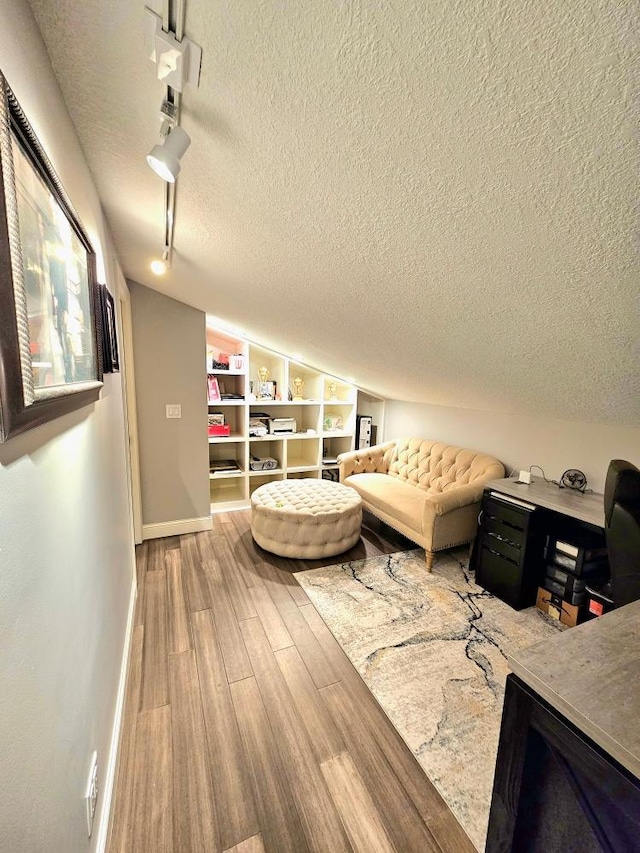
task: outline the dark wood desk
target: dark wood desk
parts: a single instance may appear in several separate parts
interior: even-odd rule
[[[603,494],[590,492],[582,493],[567,488],[561,489],[554,484],[548,483],[541,478],[534,477],[531,484],[518,484],[515,479],[510,478],[491,481],[485,485],[485,490],[498,492],[503,495],[532,504],[535,507],[543,507],[558,514],[584,522],[600,530],[605,527]]]
[[[477,583],[516,609],[535,605],[537,589],[541,586],[545,573],[545,549],[550,539],[557,539],[585,548],[604,547],[604,513],[603,494],[583,493],[561,488],[535,477],[531,484],[518,484],[513,478],[490,481],[485,487],[479,521],[478,533],[473,548],[471,565],[475,570]]]
[[[559,851],[640,851],[640,678],[638,639],[640,632],[640,600],[509,656],[509,663],[513,673],[508,677],[486,847],[487,853],[517,850],[554,852]]]

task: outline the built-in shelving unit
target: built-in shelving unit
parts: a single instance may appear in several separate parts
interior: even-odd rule
[[[209,420],[224,420],[225,435],[209,435],[211,512],[215,512],[248,506],[252,492],[262,484],[277,480],[307,477],[337,479],[336,456],[354,448],[358,391],[356,386],[238,336],[206,325]],[[252,463],[254,456],[261,460],[276,460],[273,468],[253,470]]]

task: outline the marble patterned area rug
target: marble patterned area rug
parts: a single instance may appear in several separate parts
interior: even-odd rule
[[[437,555],[431,575],[426,572],[423,550],[409,551],[300,572],[295,576],[389,718],[458,819],[477,849],[484,850],[507,669],[506,651],[524,648],[564,628],[534,607],[518,612],[475,584],[468,566],[468,547]]]

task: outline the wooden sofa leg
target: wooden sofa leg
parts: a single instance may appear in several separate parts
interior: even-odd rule
[[[432,571],[433,564],[435,553],[431,551],[425,550],[426,566],[428,572]]]

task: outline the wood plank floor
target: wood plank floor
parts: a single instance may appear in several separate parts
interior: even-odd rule
[[[275,557],[257,547],[251,538],[248,510],[214,516],[213,531],[144,542],[137,550],[138,594],[108,848],[109,853],[224,853],[374,851],[472,853],[474,847],[378,705],[292,574],[296,571],[416,547],[387,529],[365,523],[360,542],[343,556],[322,561],[301,561]]]

